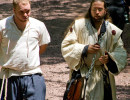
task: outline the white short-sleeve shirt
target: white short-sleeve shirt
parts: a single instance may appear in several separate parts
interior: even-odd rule
[[[0,42],[0,66],[2,66],[2,68],[8,68],[8,76],[16,76],[33,74],[38,73],[42,73],[42,72],[39,66],[40,66],[39,48],[39,46],[46,44],[48,44],[50,41],[50,36],[48,32],[44,23],[36,19],[30,17],[28,22],[24,31],[22,32],[18,29],[15,23],[14,24],[13,16],[11,16],[9,17],[4,19],[0,21],[0,36],[2,39]],[[5,72],[1,72],[1,74],[3,73]]]

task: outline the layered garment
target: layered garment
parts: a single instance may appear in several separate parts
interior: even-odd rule
[[[85,98],[84,100],[104,100],[105,91],[104,87],[104,83],[108,80],[108,84],[110,84],[110,91],[112,96],[112,100],[116,100],[116,92],[114,76],[118,74],[124,69],[127,62],[127,55],[126,51],[123,46],[123,43],[120,37],[122,32],[122,30],[121,30],[114,25],[108,22],[109,21],[104,21],[105,28],[106,30],[104,33],[100,46],[101,50],[100,51],[96,53],[96,57],[95,61],[94,68],[92,71],[91,75],[88,80],[85,92]],[[75,21],[74,23],[68,32],[62,43],[61,48],[62,54],[65,60],[70,68],[70,79],[73,70],[80,70],[81,74],[83,78],[85,77],[91,65],[94,54],[85,54],[87,55],[84,59],[85,63],[84,66],[80,66],[83,65],[81,61],[84,48],[88,45],[92,45],[98,42],[98,39],[99,37],[96,29],[94,28],[89,19],[81,18],[76,20]],[[107,51],[110,58],[109,64],[103,65],[101,63],[98,58],[105,54],[105,51]],[[104,74],[106,74],[107,77],[106,81],[103,76],[105,76]],[[116,69],[118,70],[116,71],[112,71]],[[83,99],[83,95],[84,93],[82,93],[82,97]],[[83,87],[83,92],[84,92],[84,88]],[[107,72],[107,75],[106,73],[104,72]]]

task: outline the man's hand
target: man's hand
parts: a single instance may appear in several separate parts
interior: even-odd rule
[[[43,44],[45,45],[40,46],[39,54],[42,55],[40,54],[44,53],[48,45],[47,44]]]
[[[105,51],[105,55],[100,57],[99,60],[102,64],[107,64],[109,60],[108,52],[107,54]]]
[[[93,45],[89,45],[88,49],[88,53],[97,53],[100,49],[100,45],[97,43]]]

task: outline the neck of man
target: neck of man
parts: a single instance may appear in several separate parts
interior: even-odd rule
[[[101,26],[104,20],[105,19],[98,20],[92,19],[94,26],[96,29],[98,33],[99,36],[100,32]]]
[[[99,21],[94,21],[95,28],[98,30],[100,30],[100,28],[103,22],[103,19]]]
[[[20,20],[15,17],[17,16],[14,16],[14,21],[17,27],[20,31],[24,31],[25,28],[27,24],[28,20],[26,21],[20,21]]]

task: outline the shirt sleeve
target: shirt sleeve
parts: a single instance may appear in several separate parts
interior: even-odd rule
[[[39,42],[39,46],[50,43],[51,40],[50,37],[49,33],[44,23],[42,23],[42,25],[40,27],[40,31]]]
[[[82,56],[83,58],[88,56],[87,55],[89,45],[86,45],[83,50],[82,52]]]

